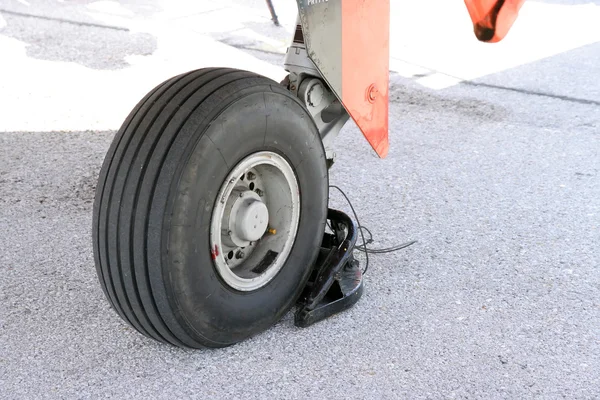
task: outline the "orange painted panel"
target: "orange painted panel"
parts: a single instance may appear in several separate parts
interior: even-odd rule
[[[342,0],[342,81],[341,100],[346,109],[357,124],[370,144],[380,157],[386,157],[390,145],[388,140],[389,114],[388,94],[389,90],[389,42],[390,20],[390,0],[367,1],[363,0]]]

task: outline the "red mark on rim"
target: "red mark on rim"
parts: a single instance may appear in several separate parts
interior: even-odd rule
[[[211,253],[212,259],[215,260],[219,255],[219,249],[217,245],[215,245],[214,248],[213,252],[212,250]]]

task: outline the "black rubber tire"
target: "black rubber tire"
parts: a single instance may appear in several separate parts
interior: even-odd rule
[[[94,255],[99,280],[108,300],[119,315],[133,327],[150,338],[182,347],[222,347],[236,343],[268,328],[276,322],[292,307],[307,281],[318,252],[325,226],[328,200],[328,174],[324,149],[316,127],[307,111],[296,98],[275,82],[252,73],[223,68],[197,70],[170,79],[151,91],[133,110],[115,137],[101,169],[94,203],[93,226]],[[288,259],[276,277],[265,286],[252,292],[238,292],[221,281],[211,258],[209,236],[211,213],[222,183],[233,167],[249,154],[265,150],[277,152],[287,159],[297,175],[301,198],[300,220],[297,237]]]

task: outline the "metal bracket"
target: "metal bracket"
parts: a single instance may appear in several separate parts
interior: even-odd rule
[[[325,233],[321,250],[313,273],[297,305],[297,310],[295,316],[295,325],[301,327],[307,327],[315,323],[347,309],[354,305],[362,295],[364,287],[362,273],[359,266],[359,262],[352,256],[357,237],[357,230],[353,221],[344,213],[340,211],[329,209],[328,216],[333,233]]]
[[[305,44],[300,18],[298,16],[296,31],[291,44],[287,51],[283,67],[290,73],[283,84],[302,101],[311,115],[320,133],[326,152],[326,157],[331,165],[335,159],[335,153],[333,149],[333,142],[350,117],[309,56]]]

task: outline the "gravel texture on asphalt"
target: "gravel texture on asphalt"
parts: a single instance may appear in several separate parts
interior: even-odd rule
[[[354,308],[307,329],[295,328],[291,313],[270,330],[240,344],[222,350],[188,351],[154,343],[127,326],[107,304],[96,278],[91,243],[91,211],[97,174],[114,132],[0,132],[0,399],[119,398],[323,399],[327,398],[412,399],[467,398],[547,398],[592,399],[600,396],[600,82],[598,78],[599,43],[439,91],[427,90],[408,79],[392,75],[390,157],[379,161],[354,125],[349,123],[337,140],[338,159],[331,172],[331,182],[344,188],[359,213],[360,222],[374,232],[376,248],[416,239],[418,243],[397,253],[371,256],[364,297]],[[332,191],[332,206],[349,210],[341,196]],[[279,57],[267,53],[264,60],[277,63]],[[144,40],[143,48],[151,52],[153,42]]]

